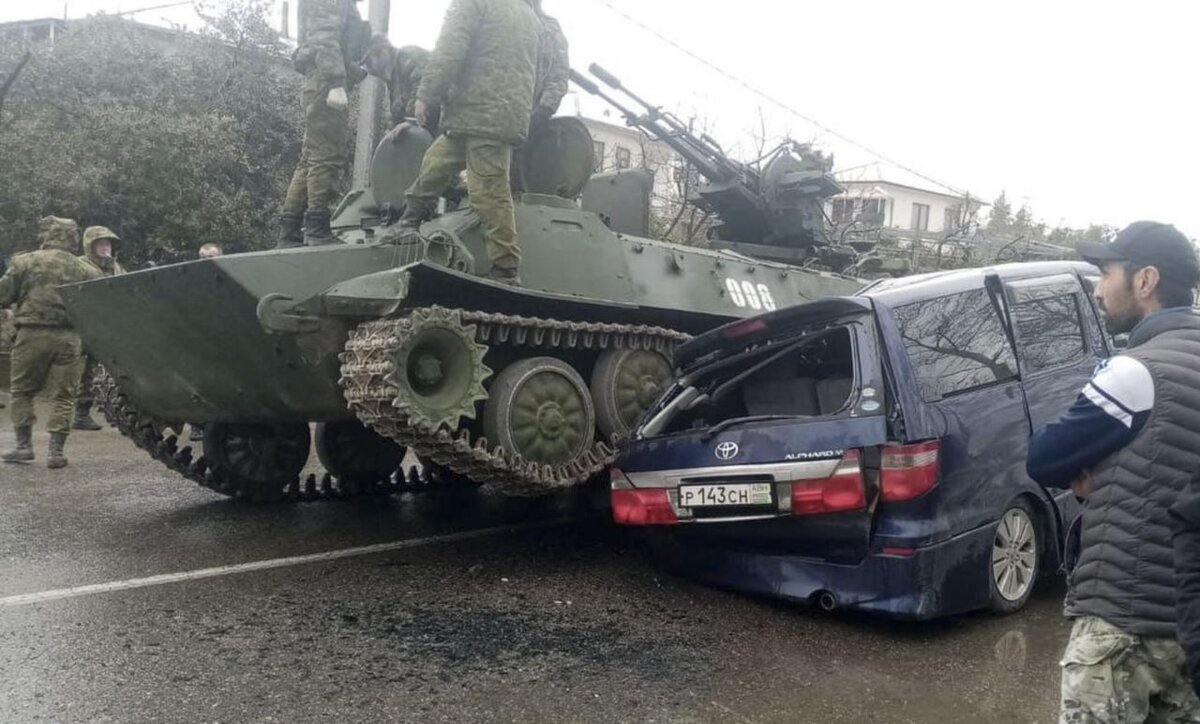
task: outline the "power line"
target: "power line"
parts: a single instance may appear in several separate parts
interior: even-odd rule
[[[633,17],[607,0],[592,0],[632,24],[744,89],[821,130],[865,152],[878,159],[930,182],[951,190],[960,195],[966,195],[964,191],[938,180],[894,159],[831,128],[762,90],[752,85],[678,43],[652,27]]]

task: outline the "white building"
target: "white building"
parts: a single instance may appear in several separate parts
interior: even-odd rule
[[[673,149],[659,141],[653,140],[637,129],[601,120],[581,116],[580,120],[586,125],[592,136],[596,173],[606,173],[632,169],[645,169],[654,173],[654,187],[652,204],[659,208],[679,195],[675,188],[674,170],[680,166],[680,159]]]
[[[977,212],[986,205],[974,196],[938,185],[882,163],[873,163],[837,171],[835,175],[839,183],[846,189],[844,193],[826,200],[826,212],[835,228],[854,224],[863,229],[878,228],[901,230],[940,235],[957,231],[966,231],[975,223]]]

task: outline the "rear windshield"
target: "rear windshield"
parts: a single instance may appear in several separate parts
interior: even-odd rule
[[[657,406],[660,411],[666,409],[669,414],[651,429],[651,435],[706,429],[716,425],[745,420],[781,417],[812,417],[836,414],[848,406],[855,390],[856,368],[852,327],[836,326],[748,349],[690,372],[685,379],[687,385],[677,384]],[[674,410],[668,409],[672,398],[683,395],[688,388],[694,388],[695,400]]]

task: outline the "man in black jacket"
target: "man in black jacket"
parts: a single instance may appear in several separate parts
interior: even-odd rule
[[[1072,573],[1065,611],[1075,621],[1063,660],[1061,723],[1200,722],[1200,703],[1187,674],[1184,652],[1177,638],[1176,570],[1171,511],[1200,470],[1200,319],[1191,309],[1193,291],[1200,279],[1200,265],[1189,239],[1169,225],[1139,221],[1122,230],[1112,244],[1081,244],[1081,255],[1101,268],[1102,276],[1095,293],[1110,334],[1130,334],[1129,347],[1100,366],[1075,403],[1060,420],[1039,431],[1029,443],[1028,475],[1047,487],[1071,487],[1085,501],[1082,516],[1079,560]]]

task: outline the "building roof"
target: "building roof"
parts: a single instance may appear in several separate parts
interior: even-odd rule
[[[939,196],[950,199],[961,200],[965,194],[953,188],[932,182],[913,173],[882,162],[874,162],[838,170],[833,173],[840,184],[847,185],[874,184],[887,185]],[[967,194],[974,200],[978,200],[981,206],[988,206],[976,194]]]

